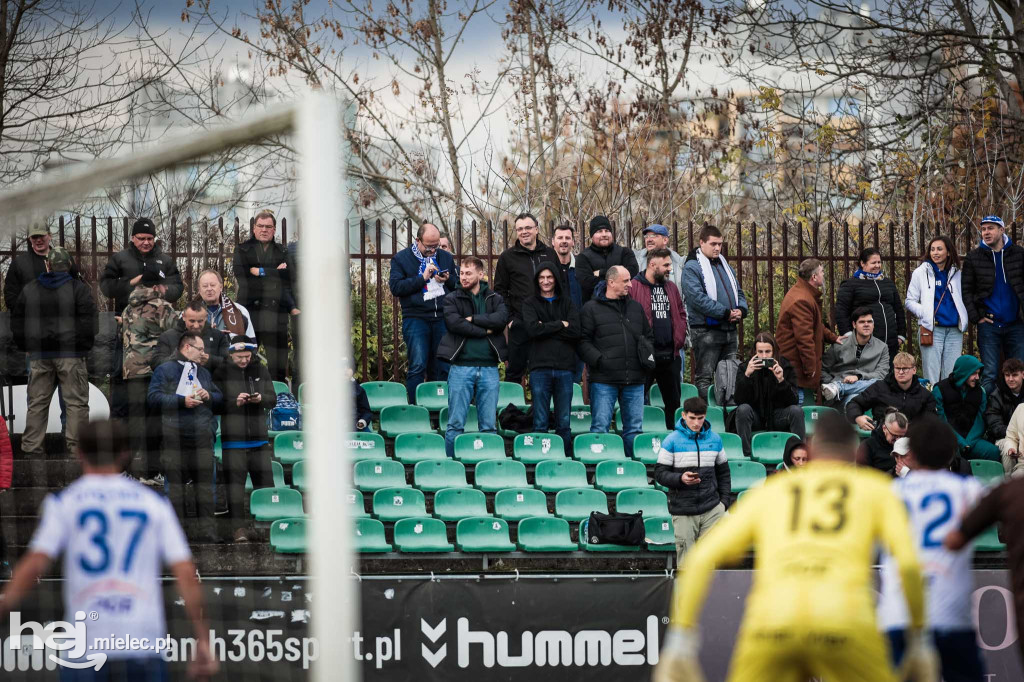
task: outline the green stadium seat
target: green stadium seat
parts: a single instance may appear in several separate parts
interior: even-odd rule
[[[456,547],[463,552],[507,552],[516,550],[515,545],[510,541],[508,525],[506,521],[492,517],[470,518],[459,521],[456,527]]]
[[[722,434],[726,432],[725,423],[725,415],[722,407],[714,407],[710,406],[707,408],[706,419],[711,425],[711,428],[715,433]],[[678,423],[683,414],[683,408],[679,407],[675,414],[675,422]]]
[[[864,440],[870,437],[873,431],[863,429],[856,425],[854,425],[854,429],[861,440]]]
[[[570,413],[570,430],[572,437],[580,434],[589,432],[592,424],[592,415],[588,405],[581,408],[574,408]]]
[[[563,519],[547,516],[522,519],[518,525],[518,545],[525,552],[571,552],[576,551],[577,547],[570,537],[569,524]]]
[[[436,492],[434,499],[434,515],[444,521],[458,521],[465,518],[489,516],[486,506],[486,496],[482,491],[471,488],[445,488]]]
[[[379,433],[359,432],[344,433],[344,445],[350,459],[357,461],[368,459],[383,459],[387,457],[384,438]]]
[[[797,437],[793,434],[788,432],[767,431],[754,434],[751,443],[752,459],[763,464],[777,464],[782,461],[785,447],[790,438]]]
[[[583,398],[582,386],[574,382],[572,390],[571,407],[574,410],[585,406]],[[549,406],[552,411],[554,408],[554,398],[552,397],[549,402]]]
[[[286,487],[257,489],[252,492],[250,498],[250,512],[256,521],[271,522],[283,518],[304,516],[302,495],[299,491]]]
[[[469,487],[466,478],[465,466],[460,462],[448,459],[441,461],[427,461],[416,464],[413,472],[415,486],[426,492],[435,492],[444,488],[464,488]]]
[[[389,459],[384,460],[366,460],[355,463],[353,470],[353,482],[356,488],[364,492],[374,492],[383,488],[400,487],[407,487],[405,468],[400,462]]]
[[[286,382],[278,381],[273,381],[273,385],[276,396],[285,393],[291,393],[291,390],[289,386]]]
[[[805,430],[808,437],[813,435],[817,422],[821,415],[828,412],[839,413],[839,411],[830,407],[820,406],[803,406],[802,409],[804,414]]]
[[[384,526],[379,520],[367,518],[356,518],[355,523],[355,541],[356,551],[360,553],[384,553],[393,551],[391,545],[386,542]]]
[[[479,432],[478,419],[478,414],[476,405],[470,405],[467,414],[463,431],[465,433]],[[439,430],[442,436],[446,432],[448,420],[448,408],[444,407],[439,414]]]
[[[643,550],[641,546],[624,545],[614,544],[593,544],[590,542],[591,538],[584,532],[584,524],[581,523],[579,531],[579,547],[585,551],[594,552],[635,552]]]
[[[467,465],[475,465],[482,462],[492,460],[506,460],[504,440],[500,435],[493,433],[465,433],[456,437],[454,445],[454,455],[455,459]]]
[[[625,459],[624,445],[620,435],[607,433],[587,433],[578,435],[574,439],[574,459],[585,464],[595,464],[606,460]]]
[[[292,517],[277,520],[271,524],[270,535],[270,543],[275,552],[279,553],[294,554],[306,553],[307,549],[306,538],[306,518]]]
[[[407,388],[402,384],[394,382],[366,382],[361,384],[362,388],[366,391],[369,404],[372,412],[379,413],[387,407],[408,405]]]
[[[666,514],[660,516],[644,517],[645,531],[645,539],[649,550],[663,552],[675,552],[676,548],[675,544],[674,529],[671,516]]]
[[[440,520],[431,518],[409,518],[398,521],[394,527],[394,543],[397,550],[401,552],[418,552],[429,553],[450,552],[454,551],[454,547],[447,539],[447,530],[444,522]]]
[[[403,464],[411,466],[423,461],[447,460],[444,438],[435,433],[402,433],[395,439],[394,450],[394,457]]]
[[[740,492],[737,494],[737,502],[741,499],[746,495],[752,491],[749,490],[745,490]]]
[[[293,464],[304,459],[304,435],[302,431],[289,431],[277,435],[273,440],[273,456],[283,464]]]
[[[448,406],[448,391],[447,382],[440,381],[438,382],[425,382],[418,385],[416,389],[415,398],[416,405],[427,408],[431,412],[438,412],[442,409]]]
[[[976,551],[989,552],[998,552],[1006,550],[1006,545],[998,538],[998,526],[994,524],[988,528],[976,538],[974,547]]]
[[[372,501],[373,515],[383,522],[394,522],[404,518],[427,516],[424,493],[418,489],[406,487],[384,488],[375,492]]]
[[[643,463],[631,460],[624,461],[604,461],[597,464],[595,470],[594,483],[595,487],[609,493],[615,493],[625,489],[649,487],[650,485],[647,479],[647,468]]]
[[[363,494],[359,490],[348,490],[343,493],[343,502],[348,512],[348,515],[354,517],[364,517],[369,516],[365,509]]]
[[[648,488],[635,488],[620,491],[617,495],[615,505],[617,512],[631,514],[639,512],[645,517],[664,516],[670,516],[667,503],[667,495],[659,490]]]
[[[284,471],[282,464],[275,460],[271,460],[272,476],[272,487],[287,487],[285,482]],[[297,462],[293,467],[293,487],[302,491],[303,487],[299,486],[295,481],[295,472],[297,467],[301,476],[303,462]],[[255,488],[250,474],[247,474],[245,490],[248,494]]]
[[[518,488],[528,486],[526,475],[526,468],[524,464],[515,460],[506,459],[502,460],[490,460],[482,462],[475,467],[475,487],[486,492],[495,492],[507,488]]]
[[[305,382],[299,385],[298,391],[297,398],[300,404],[301,405],[305,405],[304,398],[305,389],[304,391]]]
[[[691,383],[682,382],[680,388],[681,388],[680,403],[681,404],[687,399],[693,397],[698,397],[699,393],[697,387]]]
[[[651,386],[649,391],[650,405],[653,406],[658,407],[664,410],[665,406],[664,399],[661,392],[660,386],[656,383]]]
[[[529,433],[516,435],[513,445],[513,458],[525,464],[535,464],[548,460],[565,458],[564,444],[560,436],[553,434]]]
[[[218,431],[215,437],[213,448],[214,459],[218,462],[222,462],[223,451],[222,444],[221,435],[219,431],[219,421],[218,423]]]
[[[707,396],[707,403],[709,407],[714,406],[719,406],[715,398],[715,386],[713,382],[709,386]]]
[[[549,515],[546,496],[542,491],[530,488],[509,488],[497,492],[494,499],[495,515],[508,521],[519,521],[525,518]]]
[[[587,481],[586,468],[582,463],[572,460],[565,459],[545,461],[536,465],[535,474],[535,487],[544,492],[556,492],[569,488],[581,488],[590,487]]]
[[[555,497],[555,515],[569,521],[581,521],[589,517],[592,511],[597,511],[603,513],[608,513],[607,497],[603,492],[589,488],[572,488],[559,491]]]
[[[501,381],[499,384],[499,390],[497,408],[499,413],[510,403],[524,411],[528,408],[524,389],[521,384],[512,382]]]
[[[433,433],[434,431],[431,425],[429,411],[425,408],[417,406],[398,405],[385,407],[380,414],[380,427],[384,435],[389,438],[394,438],[403,433]]]
[[[747,459],[743,453],[742,440],[739,435],[732,433],[720,432],[716,432],[721,438],[728,459]]]
[[[657,432],[647,432],[639,434],[635,437],[633,444],[633,458],[638,461],[646,465],[651,465],[656,464],[658,455],[663,441],[669,434],[668,432],[661,431]]]
[[[755,461],[741,460],[729,460],[728,463],[730,471],[732,492],[742,492],[761,484],[767,478],[767,472],[765,466],[759,462]]]
[[[646,432],[664,432],[665,428],[665,417],[664,410],[659,407],[645,405],[643,408],[642,424],[641,431]],[[623,429],[621,410],[617,408],[615,412],[615,427],[617,431],[621,433]]]
[[[969,461],[970,466],[973,476],[979,480],[983,485],[988,486],[996,485],[1002,481],[1004,477],[1004,471],[1001,462],[974,459]]]

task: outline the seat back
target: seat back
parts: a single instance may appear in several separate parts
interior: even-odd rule
[[[408,405],[408,397],[406,387],[402,384],[394,382],[367,382],[360,384],[366,392],[371,411],[375,413],[381,412],[385,407],[404,405]]]
[[[381,459],[386,458],[385,442],[383,436],[377,433],[359,432],[350,432],[343,435],[343,446],[351,460],[357,461],[365,459]],[[279,438],[291,434],[279,434]],[[275,449],[277,439],[275,437]]]
[[[603,513],[608,513],[607,497],[603,492],[589,488],[573,488],[559,491],[555,498],[555,514],[559,517],[571,521],[581,521],[589,517],[592,512],[597,511]]]
[[[470,405],[466,417],[465,423],[463,429],[463,433],[479,432],[478,419],[478,413],[476,405]],[[448,421],[448,409],[446,405],[440,412],[439,417],[439,429],[442,434],[446,432]]]
[[[414,465],[420,461],[442,460],[446,459],[445,439],[436,433],[402,433],[395,438],[394,451],[395,458],[406,465]]]
[[[525,518],[519,524],[517,530],[519,544],[526,551],[575,551],[576,545],[571,541],[569,523],[563,519],[549,516]]]
[[[380,418],[381,431],[389,438],[394,438],[403,433],[432,433],[433,429],[431,425],[429,411],[424,407],[405,405],[395,405],[386,407],[381,411]]]
[[[510,542],[508,525],[505,520],[492,517],[481,518],[477,517],[460,520],[456,527],[456,545],[461,551],[470,552],[497,552],[512,551],[516,547]]]
[[[291,392],[289,385],[285,382],[279,381],[272,381],[276,396],[277,395]]]
[[[988,486],[995,485],[1002,481],[1004,476],[1004,472],[1001,462],[974,459],[969,461],[973,476],[979,480],[982,484]]]
[[[502,460],[506,459],[504,440],[500,435],[492,433],[465,433],[456,437],[454,445],[454,457],[465,464],[472,465],[489,460]]]
[[[803,406],[802,409],[804,416],[805,431],[807,436],[812,436],[816,427],[818,421],[821,415],[828,412],[839,413],[836,409],[824,406]]]
[[[680,388],[681,388],[680,401],[681,405],[686,399],[693,397],[698,397],[699,393],[697,387],[691,383],[682,382]]]
[[[403,487],[383,488],[375,492],[372,501],[373,514],[382,521],[395,521],[402,518],[426,516],[425,496],[423,492],[415,488]]]
[[[647,432],[639,434],[635,437],[633,444],[633,458],[644,464],[652,465],[657,462],[658,452],[660,451],[662,442],[670,433],[663,431]]]
[[[591,427],[592,421],[592,415],[588,405],[581,407],[574,407],[570,414],[570,434],[574,436],[584,433],[588,433]]]
[[[300,517],[304,515],[302,494],[298,491],[287,487],[254,489],[250,497],[250,510],[254,518],[258,521],[274,521],[281,518],[292,517]]]
[[[600,462],[596,465],[594,482],[596,487],[609,492],[616,492],[629,488],[640,488],[649,486],[647,478],[647,468],[643,463],[631,460],[623,461],[608,461]]]
[[[565,459],[564,445],[561,437],[555,434],[539,433],[518,434],[513,441],[513,458],[526,464],[536,464],[542,461],[554,459]]]
[[[662,551],[675,552],[675,543],[674,530],[671,516],[667,514],[652,516],[645,515],[644,519],[645,529],[645,539],[647,540],[648,548],[655,551]]]
[[[633,488],[622,490],[617,494],[615,505],[617,512],[630,514],[640,512],[646,517],[651,516],[669,516],[667,501],[667,496],[663,491],[649,488]]]
[[[280,433],[273,439],[273,457],[286,464],[293,464],[304,459],[304,436],[303,432],[297,430]]]
[[[538,489],[548,492],[552,492],[570,488],[590,487],[587,481],[585,465],[577,461],[565,459],[545,461],[537,464],[535,471],[535,485]]]
[[[292,470],[292,486],[301,491],[305,491],[306,485],[304,470],[304,461],[300,461],[293,465]],[[279,484],[278,479],[277,467],[281,467],[280,463],[276,462],[272,462],[274,473],[274,483],[275,487],[281,487],[284,485],[283,474],[283,466],[281,469],[281,479]]]
[[[763,464],[777,464],[782,461],[784,451],[787,442],[796,435],[788,432],[768,431],[754,434],[751,442],[752,458]]]
[[[366,553],[390,552],[393,548],[386,542],[383,522],[374,519],[366,518],[356,518],[355,523],[355,548],[357,552]]]
[[[279,519],[271,524],[270,535],[270,543],[275,552],[282,553],[303,553],[307,552],[306,537],[306,518],[289,518]]]
[[[479,463],[475,470],[475,486],[481,490],[493,492],[506,488],[527,487],[526,469],[523,463],[508,459],[501,460],[489,460]]]
[[[518,383],[502,381],[499,386],[497,409],[499,413],[510,403],[523,410],[527,410],[527,404],[524,390],[522,385]]]
[[[641,432],[651,432],[664,431],[666,427],[664,409],[653,405],[645,405],[643,411]],[[620,409],[616,409],[615,418],[616,430],[621,433],[623,430],[622,414]]]
[[[397,549],[402,552],[449,552],[454,550],[454,546],[448,542],[446,526],[444,521],[432,518],[425,517],[421,518],[406,518],[395,523],[394,530],[394,542]]]
[[[355,463],[353,470],[353,483],[359,490],[371,492],[384,488],[407,486],[404,466],[397,461],[386,459],[384,460],[368,460]]]
[[[601,461],[613,459],[625,459],[625,453],[623,441],[619,434],[602,433],[587,433],[576,436],[573,443],[574,459],[585,464],[595,464]]]
[[[716,432],[720,436],[728,459],[747,459],[743,453],[742,440],[739,435],[731,433],[720,432]]]
[[[414,468],[414,481],[416,486],[422,490],[432,492],[445,488],[467,487],[465,466],[460,462],[448,459],[441,461],[427,461],[416,464]]]
[[[432,412],[437,412],[448,406],[448,389],[447,382],[425,382],[418,385],[416,389],[415,398],[415,403],[419,406],[425,407]]]
[[[486,496],[482,491],[471,488],[445,488],[435,492],[434,503],[434,514],[440,519],[447,521],[456,521],[465,518],[487,516],[489,515],[486,508]]]
[[[729,460],[728,463],[730,471],[731,481],[731,488],[733,492],[742,492],[762,483],[766,479],[767,473],[765,465],[757,461],[735,460]]]
[[[542,491],[524,487],[522,488],[509,488],[498,491],[495,496],[494,501],[495,515],[510,521],[517,521],[529,517],[549,515],[546,496]]]
[[[368,515],[365,509],[363,494],[359,491],[354,489],[343,491],[343,503],[346,508],[348,515],[352,517],[363,517]]]

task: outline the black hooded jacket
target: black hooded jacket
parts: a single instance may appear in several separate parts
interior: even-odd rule
[[[511,320],[522,320],[522,310],[523,302],[534,294],[534,283],[537,270],[542,262],[557,262],[557,255],[552,248],[538,239],[535,248],[531,251],[522,246],[518,240],[499,256],[494,275],[493,290],[502,297],[509,309]]]
[[[1006,385],[1002,371],[997,375],[996,388],[989,396],[984,416],[987,440],[994,442],[1005,437],[1008,423],[1015,409],[1019,404],[1024,403],[1024,387],[1016,397]]]
[[[749,378],[745,373],[745,365],[741,365],[741,371],[737,374],[734,397],[737,405],[747,404],[751,405],[763,421],[769,421],[775,409],[796,405],[798,401],[795,371],[790,363],[783,357],[774,358],[783,369],[783,382],[777,381],[773,372],[767,369],[755,370]]]
[[[531,369],[551,369],[572,371],[576,362],[575,348],[580,338],[580,312],[564,292],[558,267],[553,262],[545,262],[540,264],[534,277],[535,294],[524,301],[522,310],[524,327],[529,340],[529,365]],[[554,276],[555,300],[548,301],[540,295],[539,276],[546,270]],[[564,326],[563,321],[568,322],[568,327]]]
[[[588,302],[596,293],[597,284],[604,281],[608,270],[611,266],[620,265],[629,270],[630,280],[638,274],[639,268],[636,258],[632,250],[614,243],[606,248],[599,248],[592,244],[582,251],[576,258],[576,271],[582,293],[582,299],[584,303]]]
[[[204,342],[204,351],[210,357],[205,365],[212,375],[216,375],[221,368],[228,360],[229,335],[210,326],[207,320],[200,334]],[[165,362],[173,360],[177,352],[178,344],[186,330],[184,321],[179,318],[173,327],[162,333],[158,339],[157,345],[153,353],[151,364],[154,370]]]
[[[585,304],[580,315],[582,336],[579,347],[579,354],[589,367],[589,378],[591,382],[619,385],[643,384],[647,374],[640,363],[637,337],[643,335],[653,345],[653,334],[642,308],[638,303],[627,296],[613,300],[606,297],[606,282],[600,282],[595,290],[593,299]]]
[[[922,386],[915,375],[909,389],[905,391],[899,387],[894,375],[891,371],[884,379],[875,382],[864,391],[850,400],[846,407],[847,418],[852,422],[858,417],[867,414],[877,423],[881,424],[886,407],[895,407],[912,421],[923,413],[936,413],[936,402],[933,394]]]
[[[260,442],[268,440],[267,420],[266,413],[276,405],[276,393],[268,370],[254,355],[253,360],[243,369],[229,359],[224,360],[214,377],[217,384],[223,392],[221,435],[223,442]],[[247,402],[239,407],[237,403],[237,398],[241,393],[252,394],[260,393],[261,401],[254,403]],[[214,332],[225,336],[221,332]]]
[[[129,243],[122,251],[115,254],[109,259],[100,277],[99,286],[102,293],[106,296],[114,299],[114,312],[119,315],[128,305],[129,296],[135,290],[135,286],[130,281],[147,269],[156,272],[161,276],[161,282],[167,286],[167,291],[163,298],[173,303],[179,299],[184,291],[181,275],[173,258],[165,254],[159,246],[144,254],[137,249],[133,243]]]

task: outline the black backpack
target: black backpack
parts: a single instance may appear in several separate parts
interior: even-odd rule
[[[590,544],[612,544],[642,546],[645,541],[645,528],[642,513],[627,514],[623,513],[606,514],[594,511],[589,518],[581,524],[580,532]]]

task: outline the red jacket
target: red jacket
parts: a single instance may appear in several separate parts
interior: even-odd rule
[[[677,286],[667,278],[663,284],[669,298],[673,333],[674,354],[677,354],[684,347],[687,331],[687,321],[686,310]],[[651,285],[646,279],[643,271],[630,282],[630,297],[639,304],[643,310],[649,324],[653,328]]]
[[[7,421],[0,417],[0,489],[10,488],[12,484],[13,468],[13,452],[6,422]]]

